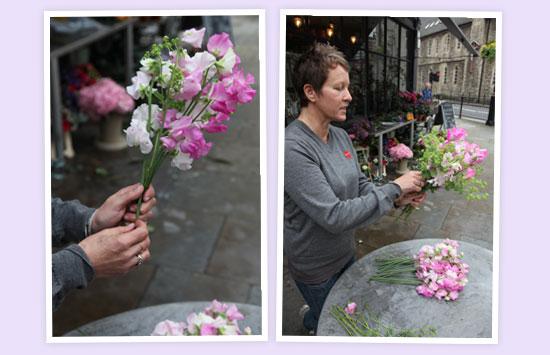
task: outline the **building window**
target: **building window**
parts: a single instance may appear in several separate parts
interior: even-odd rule
[[[444,71],[443,83],[446,84],[448,81],[448,68],[449,67],[445,66]]]
[[[433,40],[429,40],[428,42],[427,55],[430,56],[431,56],[432,44]]]
[[[438,54],[439,50],[439,40],[437,39],[435,39],[435,54]]]
[[[461,43],[459,39],[457,37],[456,42],[457,44],[456,49],[459,50],[461,49]]]
[[[451,38],[450,34],[447,34],[446,37],[446,49],[448,52],[451,48],[450,43],[450,36]]]
[[[454,70],[453,79],[453,84],[455,84],[455,86],[458,82],[458,70],[459,72],[458,66],[455,66]]]

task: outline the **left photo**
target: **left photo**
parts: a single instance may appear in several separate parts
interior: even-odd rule
[[[48,341],[72,337],[244,335],[237,340],[251,339],[263,334],[262,306],[266,300],[262,295],[262,232],[264,183],[261,174],[264,159],[261,117],[260,64],[260,41],[263,30],[263,13],[255,11],[227,15],[194,13],[178,16],[141,13],[124,16],[46,11],[45,16],[45,108],[46,312]]]

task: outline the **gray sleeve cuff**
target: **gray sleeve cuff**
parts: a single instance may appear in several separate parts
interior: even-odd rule
[[[76,200],[68,201],[63,201],[55,197],[52,201],[52,241],[54,245],[61,245],[68,242],[78,242],[87,236],[88,226],[95,209],[84,206]]]
[[[52,255],[52,289],[53,309],[57,309],[67,294],[74,289],[81,289],[87,287],[88,283],[92,280],[95,274],[94,270],[86,254],[80,246],[74,244]]]
[[[391,182],[387,184],[380,187],[392,201],[396,199],[401,195],[402,191],[399,185],[393,182]]]

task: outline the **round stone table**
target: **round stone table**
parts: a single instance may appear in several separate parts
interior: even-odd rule
[[[180,303],[175,303],[165,304],[141,308],[114,315],[89,323],[74,330],[63,336],[150,336],[155,327],[158,323],[167,319],[178,322],[183,321],[185,322],[188,315],[193,312],[200,312],[210,305],[210,302],[184,302]],[[261,307],[253,305],[235,303],[241,313],[246,318],[238,323],[241,330],[248,326],[251,328],[253,336],[261,334]]]
[[[420,328],[426,326],[433,326],[437,332],[436,337],[468,338],[490,338],[492,333],[492,252],[476,245],[459,241],[459,252],[464,252],[464,261],[470,265],[469,281],[457,300],[448,302],[434,298],[425,298],[417,294],[414,286],[387,284],[368,280],[375,272],[374,259],[395,256],[414,255],[424,244],[434,245],[442,239],[423,239],[395,243],[376,250],[357,261],[338,280],[327,297],[319,321],[317,335],[326,336],[347,336],[346,332],[330,314],[330,310],[333,305],[345,306],[348,302],[356,302],[359,311],[363,312],[366,303],[369,307],[369,315],[378,316],[382,324],[398,329]]]

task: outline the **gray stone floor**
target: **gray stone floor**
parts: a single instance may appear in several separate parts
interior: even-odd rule
[[[467,129],[469,135],[468,140],[477,144],[489,150],[489,156],[484,165],[484,171],[479,176],[488,182],[489,199],[482,201],[467,201],[461,196],[453,192],[441,191],[428,195],[427,200],[421,209],[414,212],[408,220],[396,220],[396,214],[385,215],[381,220],[365,229],[357,230],[356,235],[357,248],[356,257],[358,259],[367,254],[386,245],[406,240],[432,238],[440,239],[447,238],[466,241],[483,247],[492,250],[493,244],[493,219],[494,153],[494,127],[485,126],[483,122],[471,120],[457,119],[457,126]],[[283,335],[308,335],[298,314],[300,307],[305,303],[288,272],[285,259],[283,274]]]
[[[172,302],[209,301],[215,298],[222,301],[261,305],[260,272],[260,179],[259,94],[253,102],[240,108],[232,118],[227,133],[208,136],[214,145],[208,157],[194,163],[192,171],[180,172],[166,164],[161,168],[154,181],[158,200],[155,219],[151,223],[152,257],[149,262],[120,278],[94,280],[87,289],[73,292],[65,300],[62,306],[53,316],[53,335],[59,335],[94,320],[136,308]],[[86,124],[73,135],[77,156],[66,164],[64,179],[52,179],[52,195],[67,199],[77,199],[89,206],[99,206],[105,198],[123,186],[138,182],[142,156],[136,148],[113,153],[101,152],[92,146],[99,129],[95,125]],[[232,17],[234,43],[246,72],[251,72],[259,81],[258,38],[257,17]]]

